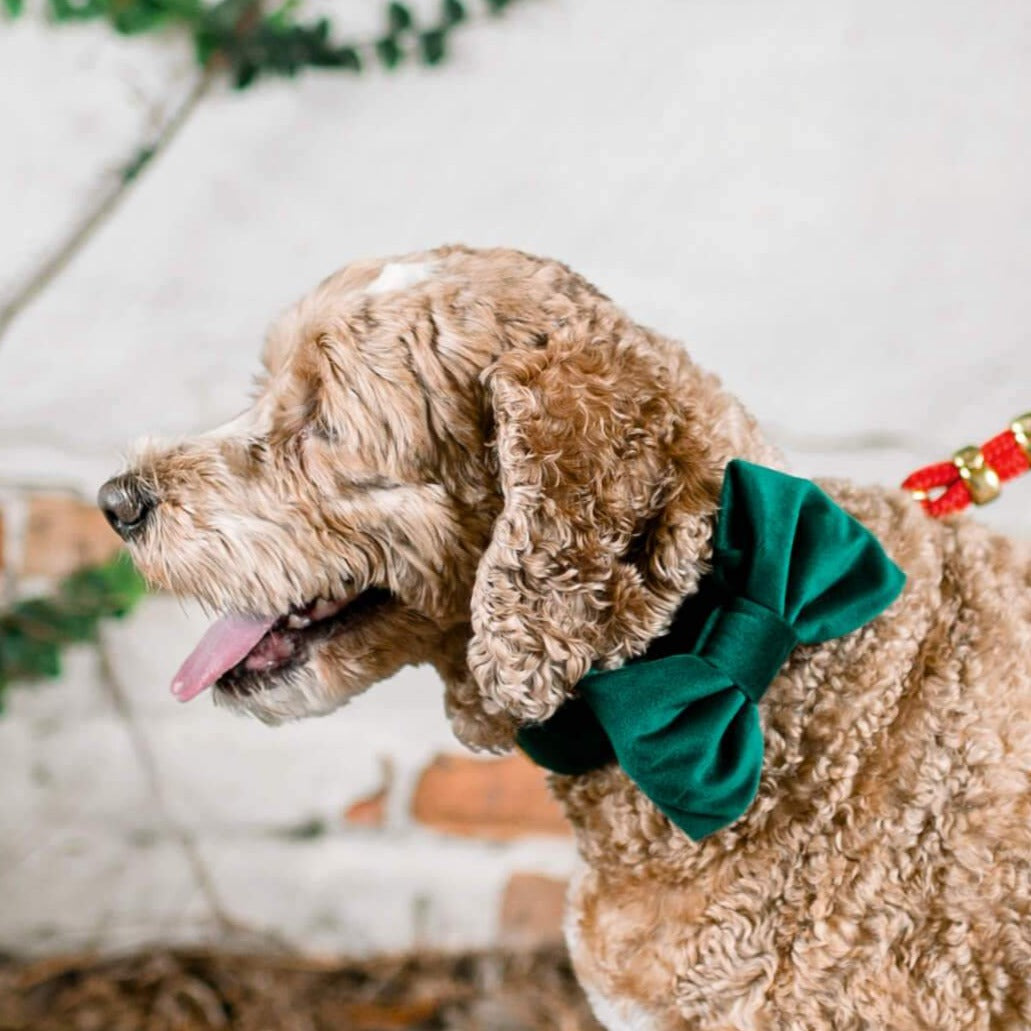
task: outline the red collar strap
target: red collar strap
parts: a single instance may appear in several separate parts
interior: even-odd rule
[[[958,450],[951,460],[930,465],[913,473],[902,484],[903,489],[909,490],[931,516],[942,517],[962,511],[971,503],[983,505],[998,497],[1002,483],[1028,471],[1031,464],[1031,413],[1027,413],[1014,421],[1009,428],[980,447],[970,446]]]

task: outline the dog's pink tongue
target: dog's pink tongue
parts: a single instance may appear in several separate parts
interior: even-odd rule
[[[193,651],[184,662],[173,680],[171,689],[174,696],[181,702],[190,700],[212,685],[226,672],[243,660],[275,623],[276,617],[260,618],[232,615],[224,617],[211,626]]]

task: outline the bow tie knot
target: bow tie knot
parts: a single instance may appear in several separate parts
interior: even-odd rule
[[[614,671],[592,671],[578,684],[578,693],[548,721],[520,729],[518,742],[533,760],[560,774],[580,774],[615,760],[659,809],[692,838],[701,838],[741,817],[758,790],[764,748],[757,704],[798,643],[815,644],[853,632],[877,616],[898,597],[906,579],[870,532],[813,483],[736,459],[727,466],[714,538],[712,571],[678,613],[670,633],[641,657]]]
[[[744,597],[731,598],[713,610],[704,624],[695,648],[696,655],[726,677],[754,703],[758,703],[780,669],[799,642],[792,625],[775,612]]]

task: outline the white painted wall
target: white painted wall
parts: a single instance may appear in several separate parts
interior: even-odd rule
[[[774,4],[750,0],[523,0],[503,19],[469,27],[444,68],[352,79],[326,74],[211,96],[78,260],[0,337],[0,491],[47,483],[92,493],[136,434],[192,432],[224,421],[243,406],[262,333],[271,316],[332,269],[358,256],[403,252],[448,241],[513,245],[567,260],[644,321],[679,336],[750,405],[803,472],[889,482],[967,442],[986,438],[1031,406],[1029,250],[1031,231],[1031,19],[1022,0],[795,0]],[[362,949],[490,941],[498,887],[512,868],[561,873],[572,863],[569,846],[534,842],[503,848],[443,841],[398,819],[388,842],[355,830],[299,843],[282,833],[312,815],[329,816],[374,783],[381,754],[410,772],[449,741],[434,677],[411,670],[330,719],[275,731],[168,698],[165,683],[202,624],[162,599],[110,635],[110,652],[131,704],[131,723],[119,714],[84,652],[59,686],[15,692],[0,725],[0,947],[42,949],[209,935],[211,909],[168,821],[189,835],[226,912],[314,947]],[[189,84],[189,52],[177,43],[114,39],[101,28],[49,28],[33,17],[0,32],[0,298],[32,269]],[[983,518],[1013,533],[1031,532],[1031,483],[1015,485]],[[154,754],[163,818],[131,742],[141,734]],[[345,24],[352,5],[324,3]]]

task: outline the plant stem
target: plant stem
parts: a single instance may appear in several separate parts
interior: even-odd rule
[[[172,143],[207,93],[214,79],[214,71],[209,67],[200,74],[182,101],[149,142],[136,148],[132,158],[123,165],[117,178],[82,215],[50,255],[26,279],[0,309],[0,342],[11,324],[74,259],[94,235],[113,215],[146,168]]]

